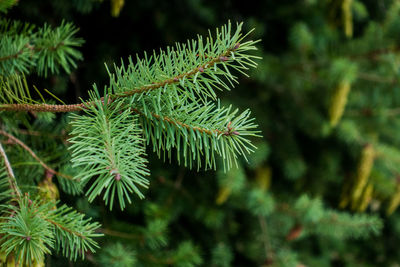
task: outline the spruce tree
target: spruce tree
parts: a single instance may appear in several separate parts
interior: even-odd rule
[[[397,1],[370,2],[354,0],[245,3],[230,1],[205,2],[199,1],[102,1],[90,0],[56,1],[40,4],[27,1],[0,1],[1,19],[0,73],[1,77],[0,108],[1,195],[0,247],[3,263],[24,265],[129,266],[391,266],[400,262],[396,249],[400,232],[397,208],[400,203],[398,175],[398,90],[397,81],[400,6]],[[171,46],[198,33],[203,33],[193,40]],[[104,34],[92,33],[98,24]],[[208,34],[205,29],[225,25]],[[253,120],[246,108],[251,108],[257,120]],[[27,24],[24,14],[38,25]],[[137,51],[139,56],[127,57]],[[246,111],[236,111],[231,105]],[[93,84],[89,89],[85,82]]]

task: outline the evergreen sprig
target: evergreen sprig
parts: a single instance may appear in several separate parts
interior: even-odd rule
[[[204,44],[200,36],[197,41],[188,42],[187,46],[177,44],[175,49],[167,48],[167,52],[163,52],[150,58],[138,59],[136,65],[130,58],[128,67],[115,67],[115,73],[110,73],[110,86],[105,88],[103,98],[95,85],[90,99],[79,106],[87,115],[73,115],[71,146],[74,167],[83,167],[77,177],[84,185],[92,181],[87,191],[89,202],[102,193],[105,201],[112,208],[114,197],[118,197],[120,208],[125,208],[125,201],[131,202],[129,194],[135,192],[140,198],[144,197],[138,187],[147,188],[149,181],[143,177],[149,174],[144,165],[144,140],[153,147],[158,156],[171,159],[175,149],[178,162],[191,168],[195,165],[199,169],[203,164],[205,169],[216,168],[216,155],[223,159],[224,169],[228,170],[235,164],[238,157],[252,152],[255,147],[248,138],[259,134],[248,110],[240,113],[230,107],[226,108],[221,106],[218,99],[216,104],[210,100],[216,100],[215,89],[228,88],[226,81],[233,85],[237,78],[229,71],[228,67],[241,71],[247,70],[248,66],[255,66],[252,55],[246,53],[255,49],[253,41],[242,42],[241,23],[233,33],[230,23],[216,33],[215,42],[211,35]],[[58,105],[59,109],[63,109],[62,105]]]
[[[59,27],[53,28],[47,24],[38,30],[36,34],[38,37],[33,44],[35,49],[38,53],[37,70],[40,76],[41,75],[47,76],[49,69],[51,73],[59,73],[59,69],[62,68],[68,73],[77,66],[75,62],[83,59],[81,53],[74,48],[81,46],[83,42],[83,40],[74,36],[78,30],[72,23],[67,23],[63,21]]]
[[[79,255],[83,260],[87,251],[94,252],[95,248],[98,248],[97,242],[92,239],[103,235],[96,232],[101,225],[95,222],[91,222],[91,219],[85,218],[84,214],[79,213],[66,205],[63,205],[54,209],[50,210],[45,218],[46,221],[52,224],[53,228],[53,234],[55,238],[55,246],[56,250],[72,260],[76,260]]]
[[[75,167],[84,167],[76,177],[84,184],[91,182],[87,193],[89,201],[93,201],[96,196],[104,193],[103,200],[112,207],[116,196],[122,209],[126,206],[126,201],[131,202],[129,194],[134,192],[141,198],[145,197],[140,191],[139,187],[147,188],[149,183],[146,177],[149,173],[146,167],[146,159],[143,158],[145,150],[144,145],[144,141],[141,136],[141,132],[137,121],[137,117],[128,110],[126,110],[120,113],[122,102],[113,103],[112,105],[106,104],[110,98],[106,97],[101,101],[99,96],[92,93],[92,103],[85,111],[87,115],[79,115],[72,116],[72,125],[74,129],[71,133],[73,137],[68,140],[73,144],[70,148],[72,152],[72,162]]]
[[[191,103],[187,100],[180,104],[178,99],[175,105],[171,105],[167,102],[159,107],[155,105],[148,104],[141,107],[146,112],[140,117],[144,132],[148,143],[152,143],[154,151],[160,156],[172,158],[173,149],[177,149],[177,157],[178,163],[183,162],[184,166],[191,168],[196,164],[198,170],[202,165],[203,160],[205,169],[216,168],[216,156],[220,156],[223,160],[224,169],[229,170],[236,162],[236,160],[239,155],[246,157],[246,154],[251,153],[255,147],[247,138],[251,136],[255,136],[259,133],[256,129],[257,126],[250,117],[250,111],[248,110],[238,114],[238,110],[232,110],[231,106],[227,108],[220,106],[219,102],[216,104],[210,102],[204,103]],[[155,109],[150,110],[151,106]]]
[[[42,262],[45,254],[50,254],[52,248],[62,252],[63,255],[71,259],[75,259],[80,255],[83,259],[87,250],[94,251],[94,248],[98,247],[93,238],[103,235],[95,232],[101,226],[97,223],[92,223],[90,219],[85,219],[83,215],[64,205],[60,207],[56,207],[57,202],[51,201],[45,202],[39,199],[31,200],[27,194],[25,196],[17,200],[17,205],[9,204],[2,206],[4,212],[0,223],[1,247],[0,251],[15,257],[16,261],[23,265],[32,265],[33,262]]]
[[[114,73],[110,73],[111,85],[114,94],[124,96],[133,96],[135,100],[147,95],[159,100],[166,91],[173,91],[177,94],[187,95],[194,100],[198,96],[216,99],[215,90],[229,89],[237,82],[237,77],[231,73],[230,68],[246,75],[245,71],[258,65],[252,60],[260,57],[248,53],[256,49],[255,45],[258,41],[251,40],[243,42],[250,32],[244,35],[242,33],[242,23],[238,24],[234,32],[230,22],[216,31],[216,35],[209,34],[205,41],[199,35],[197,40],[192,40],[184,44],[177,43],[175,47],[167,47],[166,51],[161,50],[158,54],[154,51],[152,56],[148,56],[145,52],[143,59],[136,55],[136,64],[132,58],[128,58],[128,66],[125,68],[123,60],[120,67],[114,65]]]
[[[0,226],[1,244],[1,251],[6,253],[6,255],[13,253],[16,261],[23,265],[30,265],[35,261],[43,261],[44,255],[50,253],[50,249],[54,244],[54,238],[52,234],[52,224],[43,218],[43,214],[48,212],[50,203],[41,205],[28,199],[28,197],[19,198],[17,205],[6,205],[7,210],[1,218]]]
[[[40,75],[47,76],[49,72],[54,74],[59,72],[60,68],[64,69],[67,72],[76,67],[76,61],[82,59],[82,54],[75,48],[82,45],[83,40],[74,36],[78,30],[74,25],[70,23],[62,22],[60,26],[53,28],[46,24],[42,27],[35,30],[35,27],[29,24],[13,23],[5,19],[0,19],[0,26],[1,31],[0,36],[0,75],[7,76],[17,73],[22,73],[27,74],[34,70]]]
[[[115,67],[115,75],[111,75],[111,88],[114,95],[132,96],[129,101],[134,111],[142,115],[140,119],[148,143],[152,142],[154,151],[160,156],[171,158],[172,149],[176,149],[178,161],[191,168],[196,164],[198,170],[202,165],[203,160],[205,169],[216,167],[215,155],[221,156],[224,160],[224,168],[229,170],[236,161],[237,156],[252,152],[253,147],[247,138],[251,136],[257,136],[257,131],[249,110],[237,115],[238,110],[232,111],[231,107],[225,108],[220,106],[219,101],[215,104],[206,99],[217,100],[215,90],[229,89],[238,79],[229,71],[229,67],[242,73],[250,67],[257,66],[253,59],[258,57],[247,53],[256,49],[254,45],[257,41],[243,41],[247,34],[243,35],[241,31],[242,24],[237,24],[237,29],[233,31],[230,23],[216,31],[216,37],[209,35],[205,43],[200,35],[197,40],[188,41],[187,45],[177,44],[175,48],[167,48],[167,52],[161,51],[158,56],[155,52],[151,58],[138,59],[135,65],[130,58],[128,67]]]

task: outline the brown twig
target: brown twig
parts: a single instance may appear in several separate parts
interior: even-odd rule
[[[14,194],[19,198],[22,196],[21,192],[17,185],[16,179],[10,163],[1,143],[0,144],[0,153],[3,158],[5,164],[9,179],[8,179],[10,186],[10,187],[13,191],[13,195]]]
[[[35,131],[31,130],[17,129],[18,133],[24,135],[34,136],[43,137],[43,136],[52,138],[65,140],[66,139],[68,135],[66,134],[59,135],[57,134],[53,134],[45,132]]]
[[[25,48],[28,49],[29,52],[34,52],[32,51],[38,52],[45,49],[38,47],[33,46],[35,45],[31,45],[28,43],[22,47],[22,49],[13,54],[2,57],[0,57],[0,61],[4,61],[12,59],[17,58],[23,53]],[[54,46],[48,48],[48,50],[53,51],[57,50],[60,46],[64,45],[64,42],[60,42]]]
[[[183,127],[187,129],[191,129],[195,131],[197,131],[201,133],[205,133],[209,135],[213,135],[216,134],[221,135],[226,133],[217,129],[211,130],[195,126],[191,126],[182,122],[174,120],[166,116],[161,116],[154,113],[151,113],[151,114],[155,119],[159,120],[163,120],[169,123],[174,125],[178,125]],[[143,116],[145,116],[142,112],[137,109],[133,108],[132,107],[132,111]]]
[[[22,49],[20,50],[16,53],[11,55],[3,56],[5,57],[0,57],[0,61],[5,61],[11,59],[20,57],[18,56],[23,53],[23,50]]]
[[[67,228],[60,224],[50,219],[46,218],[43,219],[46,220],[48,222],[61,229],[64,231],[68,232],[79,237],[83,239],[87,239],[87,237],[80,233],[80,232],[72,230],[68,228]]]
[[[70,176],[56,171],[50,167],[39,158],[27,145],[17,138],[10,134],[2,130],[0,130],[0,135],[2,135],[9,138],[10,140],[19,145],[25,150],[44,168],[50,173],[60,176],[67,179],[74,179],[74,178]]]
[[[85,108],[85,104],[83,103],[81,104],[60,105],[56,104],[55,105],[45,104],[4,104],[0,105],[0,110],[9,111],[18,111],[39,112],[51,112],[55,113],[62,112],[70,112],[79,111]]]

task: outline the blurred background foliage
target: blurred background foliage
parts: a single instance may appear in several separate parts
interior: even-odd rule
[[[118,63],[119,59],[183,42],[227,22],[243,22],[247,30],[255,28],[251,38],[260,40],[258,54],[263,58],[248,77],[240,77],[240,84],[230,92],[219,92],[222,97],[242,109],[250,107],[262,131],[263,140],[255,140],[259,149],[237,168],[226,173],[219,171],[196,172],[150,159],[151,186],[144,200],[137,200],[124,211],[108,211],[99,200],[89,205],[84,197],[73,197],[61,192],[62,199],[103,224],[104,238],[100,239],[101,249],[75,266],[242,266],[399,266],[400,216],[397,207],[400,202],[400,85],[400,2],[389,0],[374,1],[346,0],[236,1],[229,0],[213,1],[194,0],[144,1],[102,0],[41,1],[23,0],[10,10],[7,17],[41,25],[47,23],[58,25],[63,20],[72,22],[81,29],[77,35],[86,41],[80,50],[84,59],[70,75],[62,74],[46,78],[30,77],[32,83],[43,88],[48,88],[67,103],[74,103],[85,97],[93,83],[108,84],[108,77],[104,64]],[[66,128],[64,114],[45,119],[52,129]],[[45,260],[48,266],[68,266],[67,260],[52,255]]]

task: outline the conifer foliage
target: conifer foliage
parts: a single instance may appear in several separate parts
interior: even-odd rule
[[[144,199],[142,191],[150,185],[145,148],[148,143],[162,159],[176,157],[178,162],[191,168],[216,168],[216,162],[221,161],[224,169],[228,170],[237,163],[237,158],[253,152],[255,146],[247,139],[259,133],[249,111],[240,112],[232,107],[222,107],[217,97],[215,90],[230,90],[237,81],[236,73],[246,74],[249,67],[255,67],[257,57],[251,54],[256,42],[247,39],[238,23],[235,28],[229,23],[204,39],[200,36],[195,40],[136,58],[109,69],[110,83],[101,90],[95,85],[89,93],[90,98],[77,104],[65,104],[48,90],[32,89],[25,75],[34,73],[44,76],[57,73],[62,69],[68,73],[82,57],[77,49],[83,42],[77,35],[77,28],[69,23],[62,22],[60,26],[55,28],[45,25],[41,27],[11,20],[1,19],[0,72],[1,78],[0,105],[2,124],[1,134],[33,157],[47,173],[37,188],[24,184],[24,179],[13,173],[13,160],[8,159],[8,153],[0,143],[0,149],[4,167],[1,174],[2,198],[0,230],[1,251],[9,261],[13,260],[22,265],[32,265],[43,262],[44,256],[54,250],[73,260],[82,257],[89,251],[93,252],[97,245],[94,238],[103,235],[98,232],[99,225],[56,200],[58,194],[54,192],[53,176],[57,177],[67,192],[84,190],[90,202],[100,195],[111,210],[116,201],[123,210],[132,200],[132,194]],[[21,131],[19,119],[7,125],[7,116],[21,116],[29,124],[28,112],[48,114],[62,112],[77,112],[70,115],[70,134],[71,167],[77,170],[74,176],[51,168],[22,141],[12,134]],[[178,254],[191,252],[192,245],[188,243],[178,249]],[[45,103],[43,91],[62,104]]]
[[[400,16],[399,1],[322,0],[266,1],[247,3],[240,1],[177,1],[72,0],[68,1],[0,0],[0,171],[0,264],[27,266],[174,266],[183,267],[206,266],[217,267],[242,266],[285,267],[314,266],[394,266],[399,264],[400,258],[393,250],[400,241],[400,198],[398,120],[400,98],[398,88]],[[203,33],[193,39],[173,45],[172,41],[182,41],[196,32]],[[166,44],[170,46],[150,52],[147,47],[157,48]],[[206,28],[214,29],[216,25],[225,25],[207,33]],[[243,25],[226,21],[244,21]]]

